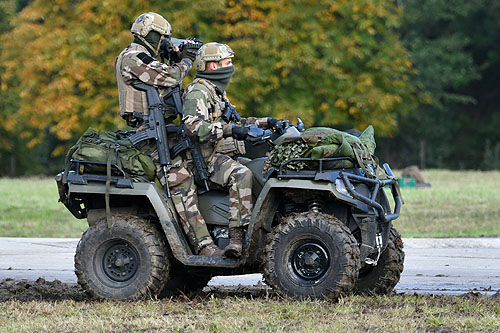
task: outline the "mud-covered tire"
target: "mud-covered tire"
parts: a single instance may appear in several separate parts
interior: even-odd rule
[[[404,264],[405,254],[403,250],[403,242],[399,233],[393,228],[391,228],[388,244],[386,248],[382,253],[378,261],[377,266],[364,265],[360,270],[358,277],[356,281],[354,291],[359,294],[366,295],[385,295],[390,294],[397,284],[399,282],[401,274],[404,268]]]
[[[282,223],[276,227],[270,236],[265,249],[264,276],[266,283],[282,295],[297,299],[336,299],[351,292],[358,274],[359,266],[359,251],[356,240],[345,225],[339,220],[333,216],[321,213],[308,212],[292,214],[286,217]]]
[[[172,267],[172,269],[170,272],[169,279],[159,296],[162,298],[168,298],[183,294],[189,295],[191,293],[196,292],[203,289],[208,283],[213,276],[209,274],[204,274],[200,272],[189,272],[182,266]]]
[[[75,270],[79,283],[86,292],[97,299],[121,300],[134,300],[144,298],[156,297],[163,288],[167,281],[170,267],[168,256],[168,250],[163,236],[153,224],[142,218],[134,216],[113,215],[112,229],[108,230],[106,220],[102,219],[90,227],[83,235],[77,247],[75,257]]]

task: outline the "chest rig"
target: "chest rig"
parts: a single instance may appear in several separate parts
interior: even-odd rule
[[[222,117],[224,111],[226,107],[226,102],[230,102],[229,101],[225,92],[222,94],[216,90],[216,86],[208,80],[197,78],[192,82],[195,84],[197,83],[202,85],[207,88],[209,95],[209,100],[207,101],[209,108],[210,115],[209,116],[211,123],[219,122],[221,123],[225,123]],[[211,152],[209,155],[214,151],[221,154],[232,156],[243,155],[246,153],[244,141],[236,140],[231,137],[224,138],[217,142],[215,147],[213,147],[213,143],[209,143]],[[204,152],[205,157],[205,149],[202,149]],[[232,125],[232,122],[228,123]]]

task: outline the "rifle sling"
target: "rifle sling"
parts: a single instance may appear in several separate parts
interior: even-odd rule
[[[219,149],[222,144],[224,140],[224,138],[223,138],[219,140],[216,145],[212,153],[207,160],[208,163],[210,163],[214,157],[218,149]]]

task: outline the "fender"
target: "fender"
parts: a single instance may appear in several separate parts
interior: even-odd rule
[[[279,195],[281,189],[305,190],[322,191],[330,193],[337,199],[357,208],[363,211],[366,211],[370,209],[368,206],[348,196],[343,194],[337,189],[335,184],[331,182],[321,182],[312,180],[296,179],[284,179],[270,178],[265,184],[260,194],[255,203],[252,215],[252,221],[249,227],[249,234],[253,234],[253,229],[261,227],[270,233],[273,217],[278,207],[280,198]]]

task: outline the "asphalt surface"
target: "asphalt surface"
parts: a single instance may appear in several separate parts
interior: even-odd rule
[[[422,239],[409,238],[403,239],[406,253],[405,268],[400,281],[396,288],[396,292],[411,293],[461,294],[473,291],[488,295],[500,290],[500,238],[468,238]],[[34,281],[41,277],[48,281],[59,280],[66,283],[76,283],[76,277],[73,270],[73,258],[78,239],[44,238],[0,238],[0,281],[9,278],[20,280]],[[214,286],[221,285],[232,286],[244,285],[249,286],[260,285],[262,278],[262,274],[249,274],[249,275],[214,277],[209,284]]]

